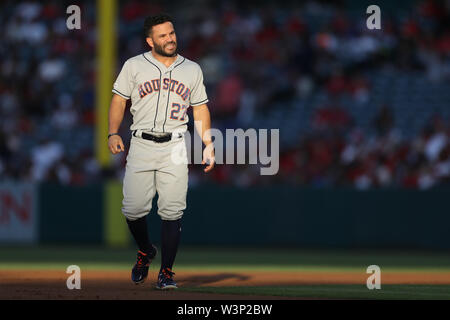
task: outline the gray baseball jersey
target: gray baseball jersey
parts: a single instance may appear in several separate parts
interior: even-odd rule
[[[171,141],[162,143],[141,139],[141,132],[154,132],[155,134],[169,132],[184,132],[187,128],[188,117],[186,113],[189,107],[205,104],[208,100],[203,82],[203,74],[198,64],[179,55],[171,66],[167,67],[153,57],[151,51],[129,59],[125,63],[114,85],[113,92],[126,99],[131,99],[132,104],[130,110],[133,117],[133,123],[130,129],[138,132],[131,138],[123,184],[123,192],[122,213],[130,220],[135,220],[148,214],[151,208],[153,196],[158,192],[158,213],[163,220],[177,220],[181,218],[186,207],[186,198],[188,183],[188,174],[187,159],[183,162],[173,161],[173,156],[181,149],[181,157],[186,157],[186,147],[183,135],[173,135]]]
[[[126,99],[131,99],[132,104],[130,111],[133,117],[133,123],[129,129],[134,130],[140,130],[160,133],[177,131],[182,132],[186,131],[188,122],[187,109],[191,106],[197,106],[207,103],[208,99],[203,81],[203,75],[200,66],[196,63],[179,55],[173,64],[167,67],[153,57],[152,52],[148,52],[131,58],[126,61],[115,83],[112,92]]]

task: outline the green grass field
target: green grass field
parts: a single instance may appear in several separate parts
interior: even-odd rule
[[[437,272],[450,274],[450,254],[443,252],[439,253],[396,251],[376,251],[312,250],[263,248],[207,248],[181,247],[176,261],[175,270],[231,272],[271,271],[284,272],[290,271],[319,272],[366,272],[367,267],[374,264],[380,266],[382,272],[415,272],[430,274]],[[250,295],[268,295],[272,296],[343,299],[450,299],[450,285],[382,285],[381,290],[368,290],[365,285],[325,285],[259,286],[221,287],[207,286],[185,287],[178,289],[182,291]],[[82,269],[103,270],[129,270],[134,261],[135,249],[110,249],[98,247],[23,247],[0,247],[0,270],[13,270],[24,269],[28,270],[63,269],[72,264],[79,265]],[[154,263],[159,264],[159,257]]]
[[[395,300],[399,299],[404,300],[412,299],[417,300],[450,300],[450,285],[383,285],[381,290],[368,290],[364,285],[303,285],[301,286],[284,286],[224,287],[209,287],[181,288],[180,290],[195,292],[203,292],[229,294],[266,295],[288,297],[305,297],[315,299],[370,299]]]

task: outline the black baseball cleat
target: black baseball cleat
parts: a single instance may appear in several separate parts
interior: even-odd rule
[[[166,268],[162,270],[161,270],[158,276],[158,280],[157,283],[156,288],[162,290],[172,289],[176,289],[177,285],[173,278],[174,272],[172,272],[170,268]]]
[[[149,266],[156,255],[157,253],[157,249],[156,247],[152,245],[153,249],[153,251],[152,255],[146,254],[141,251],[138,251],[137,256],[137,260],[132,270],[131,277],[132,281],[136,284],[140,284],[144,282],[146,279],[148,275]]]

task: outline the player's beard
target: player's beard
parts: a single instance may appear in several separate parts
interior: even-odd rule
[[[164,50],[164,47],[157,45],[159,44],[154,43],[154,47],[152,48],[156,51],[155,52],[162,56],[169,57],[174,57],[177,53],[177,43],[175,42],[169,42],[171,43],[167,43],[166,46],[170,44],[174,44],[175,46],[175,51],[174,49],[173,53],[169,53]]]

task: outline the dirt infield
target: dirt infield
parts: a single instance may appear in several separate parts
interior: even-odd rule
[[[155,272],[151,272],[148,281],[142,285],[134,285],[129,278],[129,272],[121,271],[81,271],[81,290],[67,290],[66,282],[69,275],[59,270],[57,271],[0,271],[0,299],[138,299],[163,300],[206,300],[213,299],[217,300],[240,299],[286,299],[285,297],[213,294],[176,291],[162,292],[154,289],[156,276]],[[365,284],[368,276],[364,273],[346,272],[246,272],[233,273],[180,271],[176,278],[180,287],[219,286],[281,286],[321,284]],[[382,274],[382,284],[450,284],[450,273],[446,272],[423,273],[413,272],[386,272]]]

